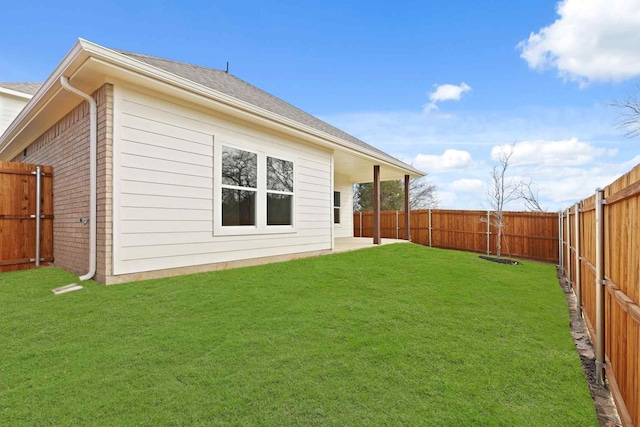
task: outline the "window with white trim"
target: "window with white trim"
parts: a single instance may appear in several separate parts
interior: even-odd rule
[[[267,201],[267,225],[293,225],[293,162],[272,157],[267,157],[266,161],[267,179],[266,193]]]
[[[222,189],[222,226],[256,226],[257,175],[258,164],[257,154],[239,149],[223,146],[222,151],[221,183]]]
[[[334,224],[340,224],[340,210],[341,202],[340,204],[341,196],[340,192],[336,191],[334,191],[334,207],[333,212],[334,210],[334,216],[333,220]]]
[[[219,145],[214,144],[214,168],[215,172],[214,203],[214,234],[223,235],[232,235],[274,233],[288,233],[295,232],[295,174],[294,161],[274,153],[267,153],[257,150],[253,151],[250,144],[246,147],[223,143]]]

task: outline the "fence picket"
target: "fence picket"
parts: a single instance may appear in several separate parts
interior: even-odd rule
[[[624,426],[640,425],[640,164],[635,168],[599,192],[583,200],[576,205],[575,226],[575,249],[576,253],[573,277],[579,306],[582,306],[584,318],[596,347],[598,381],[602,381],[606,377]],[[567,268],[565,275],[569,275],[572,271]]]
[[[53,209],[52,168],[48,166],[41,167],[34,165],[0,161],[0,272],[27,269],[38,265],[40,261],[49,262],[53,261]],[[41,185],[38,190],[37,179],[37,172],[40,168]],[[37,216],[41,217],[38,232]]]
[[[434,247],[455,249],[483,253],[495,253],[496,242],[491,241],[491,236],[495,234],[494,226],[490,223],[490,212],[482,211],[444,210],[429,209],[411,211],[412,242]],[[503,237],[504,257],[526,258],[555,263],[558,263],[558,228],[557,213],[504,212],[505,227]],[[396,233],[399,222],[397,211],[383,211],[381,214],[382,238],[396,238],[404,233]],[[371,213],[354,212],[354,234],[363,237],[372,237],[373,219]]]

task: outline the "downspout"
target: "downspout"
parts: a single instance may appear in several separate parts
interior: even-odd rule
[[[97,234],[97,169],[96,165],[97,161],[97,103],[90,95],[85,93],[70,85],[67,77],[61,75],[60,82],[64,89],[81,97],[89,103],[90,107],[90,184],[90,203],[89,234],[89,271],[84,275],[79,277],[79,280],[84,281],[91,279],[96,274]]]

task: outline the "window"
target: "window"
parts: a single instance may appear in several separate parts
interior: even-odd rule
[[[279,159],[271,157],[267,157],[267,185],[266,189],[267,203],[267,225],[293,225],[293,220],[292,210],[293,206],[293,162]]]
[[[334,191],[334,204],[333,202],[334,208],[334,224],[340,224],[340,192],[336,191]]]
[[[222,226],[256,226],[257,168],[257,154],[229,147],[222,147],[222,219]]]
[[[214,235],[234,235],[280,233],[295,233],[295,165],[293,160],[261,151],[263,145],[249,144],[245,147],[224,143],[214,145],[214,186],[213,231]]]

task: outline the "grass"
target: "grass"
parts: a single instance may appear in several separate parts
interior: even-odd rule
[[[54,297],[50,289],[76,281],[77,277],[55,268],[0,274],[0,343],[0,425],[411,425],[596,426],[595,412],[569,330],[566,304],[552,265],[527,262],[515,267],[480,260],[473,254],[401,244],[270,265],[105,287],[89,281],[83,291]]]

